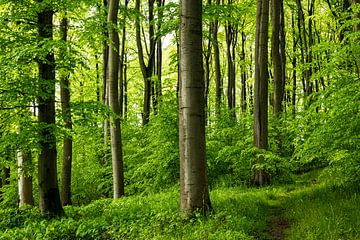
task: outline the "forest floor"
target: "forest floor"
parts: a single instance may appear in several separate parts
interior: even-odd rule
[[[360,189],[359,184],[350,184],[338,186],[319,180],[319,171],[295,176],[291,183],[258,188],[220,186],[211,190],[211,196],[214,212],[205,217],[199,215],[184,222],[179,213],[178,186],[158,194],[129,196],[115,201],[108,199],[97,200],[85,206],[65,206],[65,217],[50,219],[45,218],[38,212],[37,208],[29,207],[19,210],[15,208],[0,209],[0,240],[8,239],[110,239],[202,239],[279,240],[285,239],[290,240],[351,240],[360,239]]]

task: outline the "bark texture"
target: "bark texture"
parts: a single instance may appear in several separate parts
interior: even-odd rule
[[[112,166],[113,168],[113,198],[115,199],[119,198],[124,195],[124,175],[123,170],[122,147],[121,139],[120,116],[120,108],[118,98],[119,55],[119,36],[114,27],[117,25],[117,19],[119,4],[119,0],[110,0],[109,3],[108,22],[113,26],[109,31],[109,35],[111,42],[109,48],[109,103],[111,108],[115,115],[111,115],[110,119],[111,123],[110,127],[111,139]]]
[[[203,211],[205,213],[211,209],[211,205],[209,196],[205,155],[205,128],[204,75],[202,57],[202,0],[181,0],[180,4],[180,97],[179,101],[180,115],[179,119],[180,165],[180,187],[181,209],[185,215],[189,216],[197,210]]]
[[[268,33],[269,11],[269,0],[258,0],[257,5],[256,39],[255,46],[255,73],[254,96],[254,144],[257,149],[268,149],[268,77]],[[254,176],[254,184],[261,186],[267,182],[266,172],[262,169],[255,169]],[[260,162],[264,159],[256,159]]]
[[[61,198],[63,206],[70,205],[72,204],[71,197],[71,178],[72,156],[72,138],[71,134],[72,128],[72,121],[70,103],[70,88],[69,75],[66,71],[61,73],[60,85],[61,101],[62,113],[64,121],[64,127],[66,131],[63,142],[63,154],[62,167]],[[67,42],[67,32],[68,22],[67,18],[63,18],[61,22],[61,37],[62,41]],[[61,58],[64,58],[66,54],[66,48],[63,50]]]
[[[20,149],[17,154],[18,166],[18,174],[19,174],[18,178],[18,183],[19,203],[19,207],[21,207],[25,205],[34,205],[34,203],[32,191],[33,191],[32,184],[32,178],[31,173],[29,168],[30,166],[32,157],[30,152]]]
[[[45,60],[38,60],[38,67],[39,81],[38,85],[39,89],[38,106],[39,138],[40,150],[38,164],[39,204],[40,212],[52,215],[63,215],[63,210],[60,199],[57,175],[57,156],[55,130],[55,62],[53,53],[49,51],[45,56]],[[53,39],[53,9],[49,6],[38,13],[37,21],[39,41],[43,40],[48,41]],[[37,2],[42,3],[40,0]]]
[[[268,149],[268,77],[268,30],[269,8],[269,0],[258,0],[257,9],[256,37],[255,52],[255,73],[254,96],[254,143],[255,147],[262,149]]]

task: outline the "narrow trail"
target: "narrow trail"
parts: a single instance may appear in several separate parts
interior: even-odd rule
[[[269,214],[267,218],[267,222],[266,235],[270,236],[270,239],[282,240],[285,239],[284,231],[291,226],[291,221],[284,216],[284,211],[285,213],[286,209],[282,207],[277,204],[278,205],[270,206]]]

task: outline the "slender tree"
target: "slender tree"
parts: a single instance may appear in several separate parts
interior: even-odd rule
[[[180,70],[179,127],[180,161],[180,206],[185,215],[190,215],[199,209],[205,213],[211,209],[208,187],[205,153],[205,126],[204,75],[202,57],[202,0],[180,0]]]
[[[254,144],[256,148],[263,149],[268,149],[268,77],[268,33],[269,11],[269,0],[257,0],[257,10],[255,53],[255,73],[254,96]],[[264,170],[259,168],[255,174],[255,184],[263,185],[266,179]]]
[[[31,152],[22,148],[20,149],[19,149],[17,154],[18,166],[18,183],[19,203],[19,207],[21,207],[25,205],[33,205],[34,203],[33,197],[32,178],[30,167],[32,156]]]
[[[124,195],[124,175],[123,170],[122,147],[121,139],[120,116],[120,108],[118,98],[119,55],[119,36],[116,31],[118,10],[119,6],[119,0],[109,0],[108,22],[110,27],[109,33],[109,37],[111,45],[109,47],[109,92],[109,100],[110,106],[114,114],[110,116],[111,123],[110,127],[111,139],[112,167],[113,167],[113,198],[115,199],[119,198]]]
[[[147,50],[148,56],[148,60],[147,65],[145,62],[143,48],[141,40],[141,28],[140,17],[137,18],[136,23],[136,38],[138,54],[139,61],[141,70],[144,80],[144,94],[143,107],[142,120],[142,124],[145,125],[149,122],[151,102],[151,94],[152,82],[151,78],[153,73],[155,62],[155,53],[156,43],[154,35],[154,28],[153,24],[154,14],[153,15],[154,7],[154,0],[148,0],[149,22],[149,38],[150,48],[148,52]],[[140,0],[136,0],[135,5],[136,10],[140,13]]]
[[[220,57],[219,43],[218,36],[219,22],[216,18],[213,23],[212,33],[212,37],[214,53],[213,59],[214,59],[215,82],[216,89],[215,90],[216,97],[215,100],[215,111],[216,115],[220,115],[221,104],[222,96],[222,91],[223,87],[221,74]],[[216,5],[220,5],[220,0],[216,0]]]
[[[284,45],[281,43],[285,41],[285,39],[281,39],[281,32],[284,31],[280,28],[284,25],[281,24],[282,0],[271,0],[272,12],[272,59],[273,63],[274,85],[274,112],[277,117],[282,111],[282,101],[284,100],[285,82],[283,71],[283,67],[286,65],[282,63],[282,53],[286,49],[281,49]]]
[[[70,88],[69,75],[66,70],[62,72],[61,71],[60,82],[61,104],[65,130],[67,131],[64,137],[63,144],[63,150],[62,173],[62,179],[61,198],[63,206],[72,204],[71,197],[71,179],[72,157],[72,143],[73,143],[71,134],[72,128],[72,121],[70,103]],[[67,40],[68,24],[68,20],[65,16],[61,21],[61,27],[60,25],[61,33],[61,39],[65,44]],[[66,44],[61,53],[61,58],[64,59],[66,55]]]
[[[60,199],[57,175],[57,158],[55,130],[55,61],[53,52],[48,50],[43,59],[38,59],[38,71],[39,75],[38,90],[38,107],[39,137],[40,151],[38,163],[39,205],[40,211],[43,213],[48,213],[51,215],[59,215],[63,214],[63,210]],[[49,3],[38,0],[38,2],[41,6],[41,10],[38,12],[37,19],[39,46],[42,47],[44,41],[48,41],[53,39],[53,16],[54,12],[52,7]]]

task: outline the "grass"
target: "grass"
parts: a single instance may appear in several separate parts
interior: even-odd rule
[[[239,187],[231,188],[218,188],[211,191],[212,202],[215,212],[206,217],[198,216],[188,221],[182,220],[179,213],[178,190],[174,189],[163,193],[146,196],[135,196],[127,197],[114,201],[107,199],[95,201],[85,207],[65,207],[66,216],[61,218],[49,220],[41,216],[35,208],[28,207],[22,210],[10,209],[0,210],[0,239],[245,239],[274,239],[274,231],[279,233],[277,237],[285,235],[285,239],[360,239],[360,190],[356,185],[343,187],[336,187],[332,185],[315,181],[318,173],[311,173],[298,178],[295,184],[265,187],[260,189]],[[289,222],[277,230],[277,222],[279,218]]]

